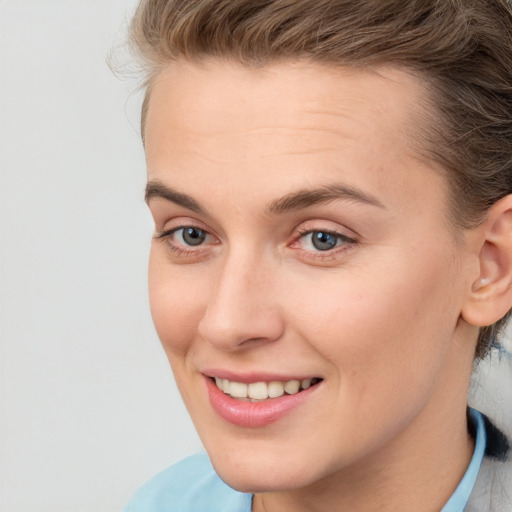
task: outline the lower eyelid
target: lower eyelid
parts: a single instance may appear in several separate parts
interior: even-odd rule
[[[217,240],[214,235],[213,235],[205,229],[192,225],[181,225],[155,234],[153,238],[163,243],[164,243],[168,250],[172,251],[177,256],[187,257],[188,256],[192,257],[207,253],[211,250],[213,245],[217,245]],[[191,245],[175,240],[175,234],[188,228],[193,228],[201,230],[205,233],[206,237],[203,243],[196,245]]]
[[[358,240],[345,234],[333,230],[321,229],[308,229],[297,235],[292,243],[289,247],[298,252],[299,258],[312,263],[316,262],[328,264],[329,262],[333,263],[349,255],[358,243]],[[322,250],[314,248],[302,248],[301,238],[316,232],[322,232],[330,234],[338,239],[337,245],[327,250]],[[309,244],[313,244],[310,240]]]
[[[331,249],[322,251],[317,249],[313,250],[309,249],[297,249],[301,253],[301,257],[307,259],[312,260],[327,261],[331,260],[333,261],[344,257],[347,253],[351,253],[355,248],[358,242],[345,242],[347,243],[342,243],[336,246]]]

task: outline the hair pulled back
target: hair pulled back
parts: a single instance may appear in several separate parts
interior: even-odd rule
[[[178,59],[198,60],[214,58],[227,59],[248,66],[259,66],[284,60],[306,60],[334,65],[370,68],[385,65],[399,66],[419,77],[426,84],[425,123],[422,139],[424,156],[437,165],[447,176],[452,196],[452,217],[458,229],[470,229],[483,220],[489,208],[497,201],[512,192],[512,8],[503,0],[142,0],[131,25],[131,41],[147,72],[147,90],[142,113],[142,134],[153,78],[169,63]],[[510,312],[496,324],[480,329],[476,357],[483,357],[504,326]]]

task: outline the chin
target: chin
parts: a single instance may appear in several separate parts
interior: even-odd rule
[[[299,476],[289,472],[286,468],[268,468],[259,468],[258,470],[250,469],[237,470],[231,467],[224,470],[222,467],[214,465],[216,471],[220,478],[229,486],[238,491],[251,494],[258,493],[285,491],[305,487],[313,482],[303,475]]]
[[[255,454],[224,451],[220,454],[218,449],[208,451],[212,463],[218,475],[227,485],[241,492],[252,493],[273,492],[291,490],[306,487],[319,480],[325,476],[320,468],[315,467],[310,461],[304,461],[298,456],[283,456],[279,454],[270,455],[263,450]]]

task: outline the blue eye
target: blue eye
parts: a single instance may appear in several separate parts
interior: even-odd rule
[[[327,252],[340,246],[353,244],[357,241],[340,233],[318,230],[305,232],[301,237],[300,242],[301,248],[313,252]]]
[[[206,240],[207,234],[204,230],[194,227],[183,227],[185,228],[180,228],[174,231],[174,237],[176,238],[185,245],[196,246],[200,245]]]
[[[326,251],[332,249],[337,246],[339,237],[337,237],[331,233],[319,231],[311,232],[311,242],[313,246],[317,249],[321,251]]]
[[[179,227],[175,227],[159,233],[155,235],[155,239],[165,242],[165,247],[171,251],[172,257],[179,261],[186,263],[199,261],[198,258],[202,260],[210,255],[213,248],[218,242],[216,238],[209,231],[193,225],[187,225]]]

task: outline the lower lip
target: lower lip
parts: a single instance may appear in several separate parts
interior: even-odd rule
[[[277,398],[273,398],[258,402],[248,402],[235,399],[221,391],[211,378],[206,378],[207,389],[211,405],[217,414],[228,422],[241,427],[256,428],[260,428],[275,422],[302,404],[316,391],[320,384],[317,384],[307,389],[292,395],[284,395]]]

